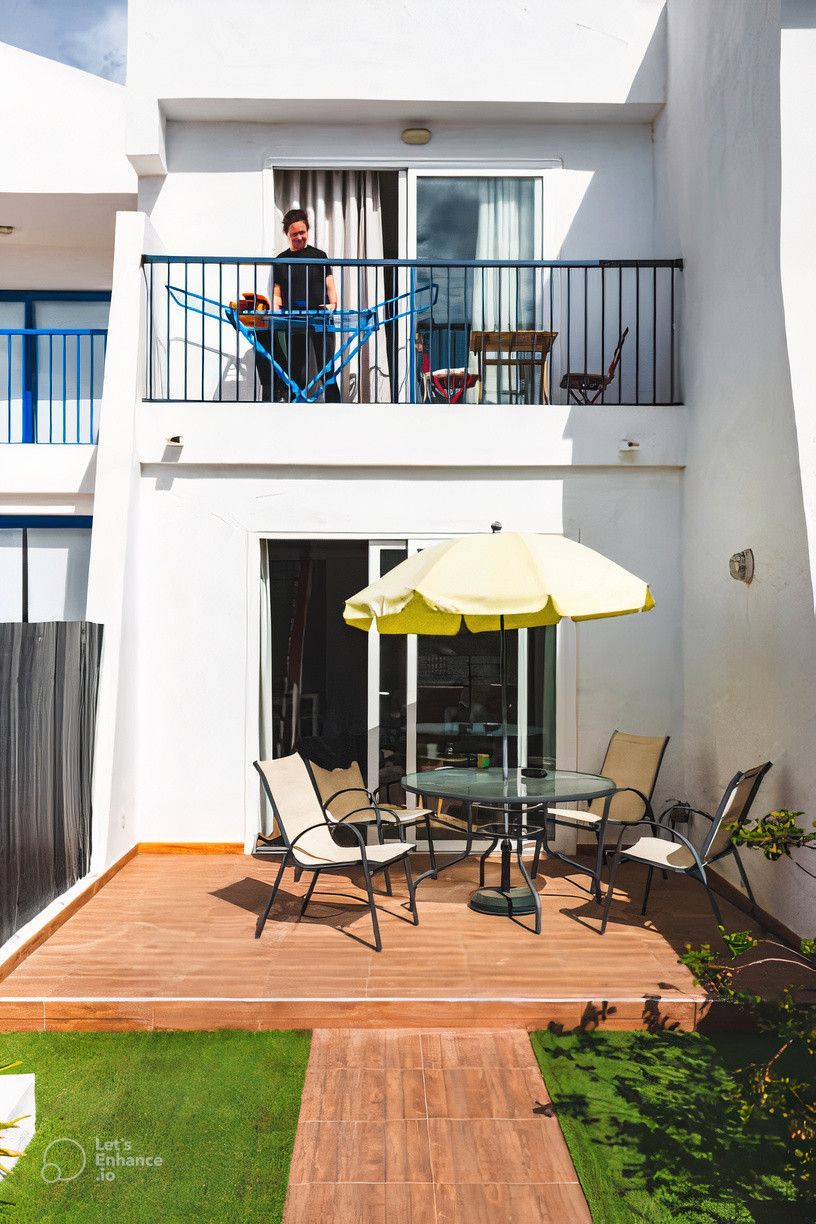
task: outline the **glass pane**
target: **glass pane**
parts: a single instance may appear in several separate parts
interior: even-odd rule
[[[271,677],[273,720],[273,757],[286,755],[297,749],[326,768],[345,767],[355,760],[365,768],[367,707],[367,635],[346,625],[341,615],[345,600],[367,583],[367,544],[359,542],[303,541],[270,541],[268,545],[271,636]]]
[[[382,635],[379,639],[380,661],[379,723],[379,773],[377,784],[381,789],[381,797],[385,802],[405,803],[404,793],[398,783],[406,771],[407,697],[407,637],[403,635]],[[380,576],[386,574],[407,557],[407,548],[381,549],[380,556]]]
[[[538,766],[551,770],[556,766],[556,654],[557,632],[555,625],[527,630],[528,742],[527,763],[531,766]]]
[[[475,353],[471,352],[471,342],[481,338],[488,364],[482,372],[480,397],[487,402],[532,401],[532,355],[520,349],[517,355],[493,344],[496,333],[544,330],[536,303],[536,270],[531,268],[431,267],[418,273],[418,283],[436,285],[436,302],[430,313],[419,317],[418,338],[429,360],[430,372],[468,369],[473,373],[479,372]],[[511,261],[536,259],[536,211],[539,180],[534,178],[500,177],[417,177],[417,256],[420,260]],[[449,377],[431,383],[437,398],[448,399],[455,385]]]
[[[104,337],[77,336],[57,337],[37,337],[37,441],[83,442],[94,442],[98,423],[96,412],[102,391],[104,368]],[[109,302],[56,301],[35,303],[35,326],[40,329],[86,328],[90,329],[107,328]],[[92,399],[95,406],[93,414],[91,410]]]
[[[21,442],[23,437],[22,414],[23,390],[23,337],[1,335],[0,340],[0,442]],[[12,329],[23,328],[25,323],[25,308],[22,302],[0,302],[0,329]]]
[[[490,765],[500,766],[502,761],[502,725],[500,667],[500,635],[496,633],[472,634],[464,627],[457,636],[418,636],[417,717],[417,770],[432,770],[444,766],[475,767],[480,759],[487,759]],[[506,635],[507,657],[507,712],[509,735],[509,760],[512,768],[517,764],[518,653],[516,631],[508,631]],[[458,833],[439,831],[440,838],[458,838]],[[446,808],[450,814],[459,815],[454,803]]]
[[[0,622],[20,622],[22,618],[22,530],[18,528],[0,528]]]
[[[28,617],[30,622],[82,620],[85,616],[91,539],[91,532],[86,528],[28,528]]]

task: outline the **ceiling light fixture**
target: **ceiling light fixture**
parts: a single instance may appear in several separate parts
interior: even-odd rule
[[[402,131],[401,136],[402,142],[408,145],[425,145],[430,142],[432,135],[430,129],[418,127],[419,128],[407,128]]]

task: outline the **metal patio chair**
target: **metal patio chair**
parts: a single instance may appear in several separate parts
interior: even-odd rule
[[[399,862],[403,863],[414,926],[419,922],[413,881],[408,856],[415,848],[413,843],[401,842],[367,847],[360,829],[343,821],[333,819],[325,812],[313,780],[303,759],[297,754],[272,760],[254,762],[284,842],[286,849],[266,907],[256,925],[255,937],[259,938],[274,903],[285,869],[290,863],[304,871],[311,871],[313,876],[302,904],[299,917],[304,915],[321,872],[347,872],[356,867],[362,868],[377,952],[381,951],[382,945],[372,885],[372,875]],[[357,840],[357,844],[347,847],[338,844],[333,835],[342,827]],[[381,812],[381,821],[388,818]]]
[[[592,889],[597,903],[601,903],[601,875],[604,863],[604,845],[607,828],[638,823],[644,817],[654,819],[651,801],[659,771],[669,742],[669,736],[654,737],[638,736],[615,729],[610,739],[600,773],[615,782],[616,790],[604,798],[593,800],[586,810],[553,807],[548,810],[546,824],[589,830],[595,835],[597,846],[594,869],[559,851],[551,850],[545,842],[544,847],[547,853],[590,875],[593,881]],[[539,839],[533,863],[533,879],[538,873],[542,844]]]
[[[610,862],[610,877],[600,934],[605,932],[614,890],[614,879],[620,863],[626,860],[643,863],[648,869],[641,914],[645,915],[655,869],[685,875],[698,880],[704,887],[718,925],[723,925],[721,912],[707,881],[706,869],[729,855],[733,855],[751,905],[752,915],[760,922],[755,899],[737,849],[732,840],[733,831],[744,824],[762,781],[771,767],[771,761],[733,775],[713,816],[698,809],[674,803],[656,820],[640,820],[637,824],[650,826],[657,835],[641,837],[632,845],[621,850],[620,843],[626,829],[621,829]],[[687,837],[659,823],[666,815],[679,810],[704,817],[712,823],[699,852]]]
[[[613,381],[621,358],[622,349],[629,330],[627,327],[620,336],[606,373],[593,373],[586,371],[569,371],[563,375],[559,387],[568,392],[567,399],[579,404],[591,405],[596,403],[600,398],[603,403],[603,396]]]
[[[379,788],[372,792],[366,786],[359,764],[355,760],[346,768],[325,769],[310,760],[306,763],[313,779],[324,809],[333,820],[366,828],[375,827],[380,845],[385,843],[385,834],[391,829],[395,830],[400,842],[406,842],[406,830],[417,826],[420,822],[424,823],[429,851],[432,875],[436,879],[436,863],[431,824],[433,810],[429,808],[411,808],[378,800]],[[390,894],[390,880],[387,871],[384,878]]]

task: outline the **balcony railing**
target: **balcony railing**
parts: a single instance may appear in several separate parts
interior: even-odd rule
[[[89,444],[96,442],[99,405],[102,393],[107,329],[45,329],[0,329],[0,443],[30,443]]]
[[[681,260],[475,261],[256,259],[146,256],[146,399],[158,401],[286,401],[306,405],[323,400],[356,403],[520,403],[675,404],[681,401],[677,364],[677,319]]]

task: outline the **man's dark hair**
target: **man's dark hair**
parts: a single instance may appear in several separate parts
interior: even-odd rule
[[[304,222],[309,229],[309,219],[305,210],[298,208],[289,209],[284,215],[282,224],[283,232],[287,235],[291,226],[297,222]]]

